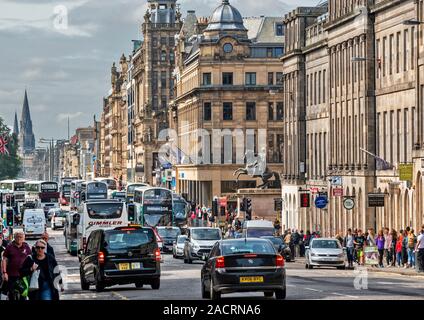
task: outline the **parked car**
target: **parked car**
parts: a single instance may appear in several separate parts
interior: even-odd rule
[[[264,292],[265,297],[271,297],[275,294],[277,299],[286,299],[286,274],[284,266],[284,258],[278,254],[270,241],[265,239],[255,238],[246,238],[244,239],[229,239],[218,241],[214,246],[201,271],[201,288],[202,298],[220,299],[222,294],[238,292]]]
[[[49,212],[53,210],[53,213],[51,217],[51,227],[54,231],[55,230],[59,228],[64,228],[65,226],[66,214],[69,212],[64,210],[51,209]]]
[[[264,236],[260,238],[262,238],[270,240],[273,244],[277,252],[283,256],[286,262],[294,262],[294,260],[292,260],[290,248],[285,244],[281,237],[268,236]]]
[[[178,236],[182,234],[180,228],[176,227],[156,227],[157,231],[163,242],[162,252],[172,252],[173,250],[173,244],[177,239]]]
[[[179,258],[184,256],[184,249],[185,241],[187,238],[187,236],[185,235],[180,235],[176,238],[178,239],[173,243],[173,257],[175,258]]]
[[[212,248],[216,242],[222,239],[222,234],[220,228],[200,227],[195,227],[187,229],[187,238],[185,242],[184,251],[184,263],[188,263],[191,264],[195,260],[205,260],[209,254]]]
[[[312,269],[314,266],[337,267],[337,269],[345,269],[346,255],[341,244],[337,239],[329,238],[315,238],[310,241],[309,246],[305,247],[306,251],[305,256],[306,261],[305,268]]]
[[[137,226],[131,226],[106,230],[100,229],[94,231],[90,234],[85,251],[80,253],[82,256],[80,267],[80,277],[82,290],[89,290],[90,285],[95,285],[97,291],[103,291],[105,287],[125,284],[134,283],[137,288],[141,288],[145,284],[151,285],[152,289],[156,290],[160,288],[160,280],[161,270],[160,266],[161,256],[160,250],[157,244],[155,235],[152,228],[141,227]]]

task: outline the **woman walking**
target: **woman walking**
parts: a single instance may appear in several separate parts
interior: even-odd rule
[[[384,267],[383,263],[384,253],[385,243],[385,239],[384,235],[383,230],[380,230],[378,233],[377,237],[375,239],[379,255],[379,267],[382,268]]]
[[[400,268],[402,264],[402,238],[400,237],[397,238],[395,249],[396,251],[396,261],[397,259],[398,268]]]
[[[39,269],[38,285],[39,289],[29,293],[29,300],[59,300],[59,295],[58,288],[56,288],[57,284],[61,284],[61,292],[64,290],[61,277],[57,267],[58,266],[57,262],[53,256],[49,254],[46,254],[47,243],[43,240],[38,240],[35,245],[35,254],[26,258],[20,271],[22,277],[32,276],[35,271]]]
[[[391,258],[392,256],[391,262],[391,266],[395,267],[396,265],[396,260],[397,256],[396,251],[396,246],[398,238],[397,233],[394,229],[392,229],[391,236],[390,252]]]

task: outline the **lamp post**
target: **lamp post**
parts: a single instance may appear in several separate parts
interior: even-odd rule
[[[57,143],[66,141],[68,140],[62,139],[56,140],[52,138],[53,139],[48,139],[40,138],[39,141],[39,143],[44,144],[49,144],[49,180],[52,181],[54,176],[54,143],[58,144]]]
[[[403,25],[411,26],[415,26],[419,25],[424,24],[424,21],[422,21],[415,19],[409,19],[411,20],[407,20],[403,21]]]

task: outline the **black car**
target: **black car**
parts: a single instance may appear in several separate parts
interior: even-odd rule
[[[264,292],[265,297],[271,297],[275,293],[277,299],[285,299],[286,295],[286,274],[284,266],[284,258],[277,253],[273,245],[267,239],[253,238],[248,238],[244,239],[229,239],[218,241],[214,246],[201,271],[201,286],[202,298],[220,299],[222,294],[238,292]]]
[[[145,284],[151,285],[152,289],[160,289],[160,277],[161,271],[160,267],[161,255],[153,229],[136,226],[137,227],[121,227],[110,230],[97,230],[92,232],[89,237],[87,244],[86,249],[82,254],[82,258],[80,266],[80,272],[81,286],[82,290],[89,290],[90,285],[95,285],[97,291],[102,291],[104,288],[109,286],[134,283],[137,288],[141,288]]]
[[[268,236],[264,236],[260,238],[262,238],[270,240],[273,244],[278,253],[282,255],[287,263],[293,261],[291,255],[291,251],[289,247],[285,244],[281,237]]]
[[[177,240],[178,236],[181,235],[181,230],[177,227],[157,227],[156,229],[159,235],[163,241],[162,251],[165,253],[167,252],[172,253],[173,249],[173,245]]]

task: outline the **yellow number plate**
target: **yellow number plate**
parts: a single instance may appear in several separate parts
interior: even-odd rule
[[[240,277],[240,283],[263,283],[264,281],[263,276],[258,276],[260,277]]]
[[[119,270],[122,271],[130,270],[130,264],[128,263],[120,263],[119,266]]]

